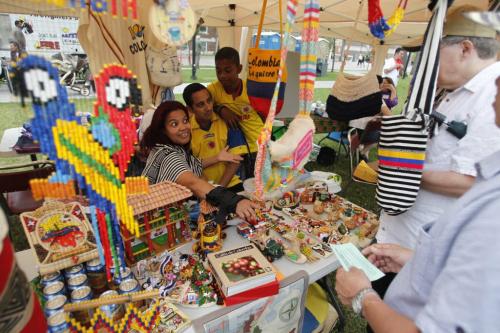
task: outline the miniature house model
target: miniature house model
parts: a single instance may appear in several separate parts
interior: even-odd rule
[[[165,250],[177,247],[191,240],[191,233],[189,227],[189,215],[183,203],[192,196],[192,192],[186,188],[180,185],[166,181],[149,187],[149,193],[129,195],[127,201],[134,211],[134,218],[139,224],[140,237],[138,238],[132,235],[122,226],[121,231],[124,242],[126,255],[129,262],[131,264]]]

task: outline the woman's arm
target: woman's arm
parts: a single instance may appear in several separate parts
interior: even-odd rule
[[[190,171],[185,171],[178,176],[176,183],[184,186],[191,190],[194,194],[196,196],[201,199],[205,199],[207,193],[208,193],[215,187],[203,179],[198,177]]]
[[[254,209],[258,208],[258,205],[249,200],[235,194],[224,188],[220,187],[215,188],[215,187],[206,181],[198,177],[189,171],[185,171],[178,176],[176,183],[184,186],[191,190],[199,199],[206,199],[208,195],[218,199],[215,203],[209,199],[207,201],[219,207],[219,209],[226,210],[227,213],[236,213],[240,218],[250,220],[255,219],[255,213]],[[237,206],[232,206],[233,201]],[[220,197],[221,193],[224,198]],[[213,192],[217,192],[216,196]]]

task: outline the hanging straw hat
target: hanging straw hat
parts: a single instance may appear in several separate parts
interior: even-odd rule
[[[475,37],[496,38],[496,31],[492,27],[483,25],[474,21],[468,19],[464,16],[471,12],[476,12],[482,9],[475,6],[465,5],[464,6],[460,6],[450,10],[447,15],[443,30],[443,36],[454,36]]]

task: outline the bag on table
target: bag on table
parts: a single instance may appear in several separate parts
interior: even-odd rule
[[[397,215],[403,213],[413,206],[419,191],[424,164],[428,135],[426,120],[426,115],[430,114],[433,105],[437,78],[439,41],[441,36],[447,7],[447,0],[437,0],[435,4],[432,17],[424,36],[424,44],[415,75],[415,81],[403,115],[383,116],[379,146],[379,159],[378,180],[376,192],[376,199],[380,207],[390,215]]]
[[[262,30],[262,26],[265,15],[267,0],[264,0],[259,24],[254,47],[249,49],[248,58],[247,92],[251,106],[264,118],[267,117],[278,78],[278,73],[280,68],[281,54],[281,50],[268,50],[259,48],[259,44]],[[286,86],[287,74],[286,67],[284,67],[278,94],[278,99],[276,109],[276,115],[280,112],[284,102],[284,95]],[[279,0],[279,7],[281,11],[281,0]],[[280,29],[280,44],[282,34]],[[280,17],[280,26],[281,28],[281,15]]]
[[[371,71],[362,77],[340,73],[336,80],[331,93],[327,99],[326,107],[326,111],[329,117],[334,120],[345,121],[371,116],[380,113],[382,102],[382,96],[377,78],[375,72]]]

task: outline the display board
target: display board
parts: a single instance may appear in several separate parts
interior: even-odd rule
[[[13,31],[16,29],[15,22],[21,20],[30,25],[32,29],[22,28],[26,41],[26,51],[29,53],[55,53],[59,52],[66,53],[84,53],[77,37],[78,23],[78,18],[72,17],[58,17],[37,15],[17,14],[4,14],[0,16],[0,27],[2,27],[2,36],[0,40],[0,50],[9,50],[9,42],[13,37]]]
[[[300,270],[280,282],[280,291],[278,295],[259,299],[242,305],[238,305],[231,307],[225,307],[211,313],[195,321],[194,326],[196,332],[215,333],[260,332],[301,332],[304,318],[305,300],[309,282],[308,275],[305,271]]]

